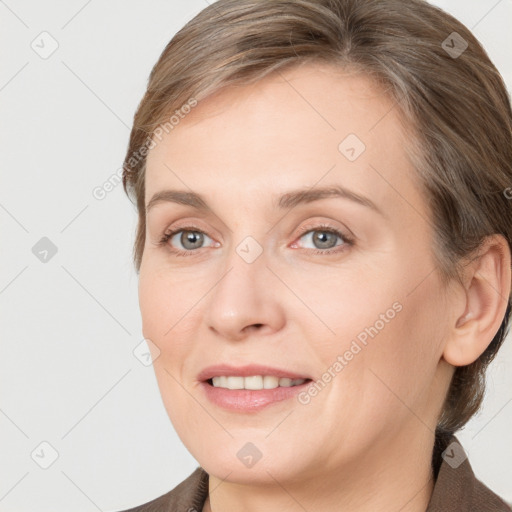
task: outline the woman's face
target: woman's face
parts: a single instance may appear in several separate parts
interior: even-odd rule
[[[140,271],[139,294],[144,336],[154,344],[154,368],[165,407],[182,442],[209,473],[234,481],[267,481],[306,478],[333,468],[369,469],[374,458],[391,457],[409,441],[431,440],[450,374],[441,359],[447,322],[448,295],[444,293],[433,257],[433,234],[425,196],[413,182],[414,171],[405,154],[404,141],[407,137],[398,121],[396,105],[363,76],[336,71],[332,67],[309,64],[267,78],[253,86],[230,88],[200,102],[151,150],[147,160],[146,205],[158,194],[147,213],[146,240]],[[299,386],[247,391],[213,388],[200,373],[212,365],[232,365],[216,374],[239,378],[219,381],[221,385],[268,386],[290,383],[270,378],[241,379],[241,366],[262,365],[273,369],[248,369],[248,376],[287,374],[312,379]],[[161,192],[170,190],[188,193],[188,198]],[[158,246],[165,233],[178,231]],[[191,199],[193,194],[200,195],[205,205]],[[343,190],[338,196],[324,191]]]

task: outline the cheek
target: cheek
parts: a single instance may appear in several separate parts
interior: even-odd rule
[[[152,335],[158,340],[164,341],[164,345],[178,332],[187,329],[187,325],[196,320],[197,304],[204,292],[201,286],[202,279],[190,272],[165,269],[152,268],[147,264],[141,267],[138,290],[139,305],[141,313],[144,335],[150,339]]]
[[[401,309],[368,343],[364,358],[365,373],[370,373],[368,382],[374,389],[374,395],[387,400],[391,408],[400,416],[405,419],[410,416],[410,409],[420,412],[429,401],[429,397],[442,352],[445,324],[442,316],[446,306],[434,277],[430,281],[426,281],[411,294],[407,286],[399,297]]]
[[[296,315],[296,320],[299,325],[308,324],[311,330],[310,341],[315,343],[316,349],[332,360],[336,355],[350,349],[353,341],[364,348],[370,345],[370,341],[381,339],[392,329],[392,325],[402,313],[401,294],[400,286],[391,279],[382,278],[390,274],[383,271],[382,267],[373,269],[368,266],[358,265],[346,269],[340,268],[321,269],[317,272],[312,271],[289,278],[289,282],[293,282],[296,295],[303,298],[308,307],[313,314],[304,315],[304,308],[302,304],[294,310],[288,308],[288,313]]]
[[[169,293],[166,294],[161,280],[150,277],[146,277],[141,274],[139,281],[139,304],[142,322],[142,329],[144,337],[151,339],[162,351],[163,345],[164,333],[169,329],[171,320],[170,315],[172,300]]]
[[[183,367],[194,348],[190,341],[190,333],[199,326],[200,319],[199,308],[194,307],[200,297],[196,281],[172,279],[167,275],[156,272],[146,272],[141,270],[139,282],[139,304],[142,321],[142,330],[144,338],[148,339],[158,347],[159,354],[152,364],[164,399],[179,391],[174,387],[178,385],[171,376],[183,381]]]
[[[187,334],[192,331],[199,321],[197,309],[192,307],[197,300],[190,296],[195,288],[191,283],[190,288],[184,288],[185,282],[179,283],[160,273],[143,270],[141,269],[139,283],[139,303],[142,319],[142,328],[144,337],[151,340],[158,348],[158,355],[153,362],[153,367],[163,402],[170,420],[181,435],[193,426],[192,424],[200,413],[195,414],[184,414],[185,411],[190,411],[194,404],[189,395],[183,388],[185,367],[190,355],[194,349]]]
[[[309,289],[314,291],[308,296],[308,304],[314,304],[322,320],[335,333],[326,336],[316,337],[311,333],[311,340],[322,339],[315,343],[315,351],[321,358],[325,371],[332,367],[341,355],[343,370],[339,365],[331,372],[341,376],[334,386],[341,400],[346,400],[347,393],[367,403],[373,403],[377,409],[384,407],[404,408],[397,396],[409,403],[417,400],[428,391],[441,356],[444,330],[443,313],[446,309],[440,285],[434,273],[417,286],[421,278],[416,270],[406,274],[403,270],[411,267],[393,264],[386,268],[382,266],[337,276],[333,273],[327,281],[330,285],[320,292],[318,286]]]

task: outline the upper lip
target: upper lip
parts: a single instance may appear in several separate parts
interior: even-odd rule
[[[198,375],[197,378],[200,381],[206,381],[212,378],[212,377],[221,376],[275,376],[279,378],[302,379],[310,379],[310,377],[291,371],[279,368],[261,365],[253,364],[242,366],[234,366],[226,364],[219,364],[204,368]]]

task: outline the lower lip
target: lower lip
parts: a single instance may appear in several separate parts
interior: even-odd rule
[[[213,386],[205,382],[201,382],[200,384],[205,393],[207,398],[214,404],[218,406],[232,411],[245,412],[249,412],[258,411],[268,406],[294,397],[308,386],[313,381],[307,381],[302,384],[288,387],[279,387],[271,389],[253,390],[232,390]]]

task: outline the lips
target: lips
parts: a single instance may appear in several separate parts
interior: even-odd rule
[[[224,364],[210,366],[202,370],[197,376],[197,380],[203,382],[207,381],[214,377],[221,376],[239,376],[246,377],[258,375],[265,376],[274,376],[279,378],[302,379],[311,380],[310,376],[306,374],[303,374],[280,368],[254,364],[242,366],[236,366]]]

